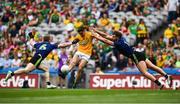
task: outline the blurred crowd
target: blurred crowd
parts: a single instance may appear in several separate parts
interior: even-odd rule
[[[36,27],[43,23],[49,24],[57,24],[55,25],[63,24],[61,25],[67,28],[63,30],[64,40],[66,41],[72,40],[75,35],[77,34],[76,29],[84,25],[89,26],[93,26],[107,33],[112,34],[113,30],[122,31],[127,42],[137,50],[145,52],[148,58],[156,65],[162,68],[166,68],[171,67],[180,68],[180,37],[179,33],[180,29],[180,22],[178,5],[178,0],[111,0],[1,0],[0,3],[0,68],[17,67],[25,66],[28,62],[32,55],[33,48],[29,44],[28,42],[31,37],[38,41],[43,35],[50,35],[48,34],[40,34],[36,28],[29,30],[26,28],[32,27]],[[93,47],[94,46],[91,58],[94,62],[94,66],[99,70],[127,71],[136,71],[137,69],[135,65],[132,60],[128,59],[121,54],[116,51],[116,49],[94,39]],[[156,11],[160,11],[161,10],[166,10],[168,14],[166,21],[167,28],[165,29],[163,34],[156,34],[162,36],[158,39],[152,40],[151,38],[154,34],[150,33],[143,19],[141,19],[137,22],[136,20],[123,17],[120,22],[118,18],[109,19],[109,14],[113,12],[132,12],[133,15],[146,17]],[[60,55],[62,51],[58,50],[55,50],[46,58],[45,63],[51,66],[56,68],[58,67],[58,63],[61,59]],[[67,57],[72,57],[72,54]],[[53,37],[52,40],[53,43]]]

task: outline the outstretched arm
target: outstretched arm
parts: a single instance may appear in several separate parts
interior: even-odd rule
[[[34,47],[34,46],[36,43],[33,39],[29,39],[31,40],[29,41],[30,45]]]
[[[109,34],[98,30],[94,28],[91,29],[93,30],[100,35],[105,38],[113,41],[114,40],[115,40],[113,36]]]
[[[64,43],[60,43],[58,46],[58,48],[64,48],[69,46],[72,45],[72,42],[68,42]]]
[[[58,45],[58,48],[63,48],[73,45],[71,44],[75,44],[79,42],[79,41],[80,40],[76,39],[71,42],[62,43]]]
[[[97,39],[101,41],[110,45],[113,45],[114,42],[105,38],[104,38],[97,33],[95,33],[92,29],[91,33],[92,31],[92,36]]]

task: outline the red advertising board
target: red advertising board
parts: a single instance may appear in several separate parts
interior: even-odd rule
[[[28,80],[28,84],[30,88],[38,88],[39,86],[39,81],[38,74],[32,74],[26,75],[14,76],[6,82],[5,81],[5,76],[7,75],[3,74],[0,74],[0,88],[21,88],[23,85],[24,80]]]
[[[158,87],[154,84],[154,83],[143,76],[141,75],[111,75],[113,74],[109,75],[103,75],[91,74],[90,77],[90,88],[93,89],[154,89]],[[173,78],[173,82],[172,86],[174,90],[176,88],[180,88],[180,76],[176,75],[174,75]],[[156,76],[162,84],[164,84],[166,89],[169,89],[169,87],[165,80],[165,78],[161,76]]]

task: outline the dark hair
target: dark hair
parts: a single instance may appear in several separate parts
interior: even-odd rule
[[[114,35],[117,37],[121,37],[122,35],[123,34],[119,31],[114,31],[113,34]]]
[[[141,18],[139,21],[139,23],[144,22],[144,19]]]
[[[78,33],[88,29],[88,26],[86,25],[83,26],[78,28],[77,31]]]
[[[77,29],[78,34],[79,33],[83,31],[85,29],[81,28],[78,28],[80,29]]]
[[[45,42],[49,42],[50,40],[50,36],[44,36],[43,39]]]

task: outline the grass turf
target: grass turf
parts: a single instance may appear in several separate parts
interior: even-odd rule
[[[0,89],[0,103],[50,103],[64,103],[68,104],[77,103],[97,103],[101,104],[122,103],[137,103],[135,104],[142,103],[149,103],[153,104],[158,103],[170,103],[168,104],[176,103],[180,103],[180,90],[161,90],[163,91],[155,90],[101,90],[81,89],[74,89],[76,90],[68,89]]]

